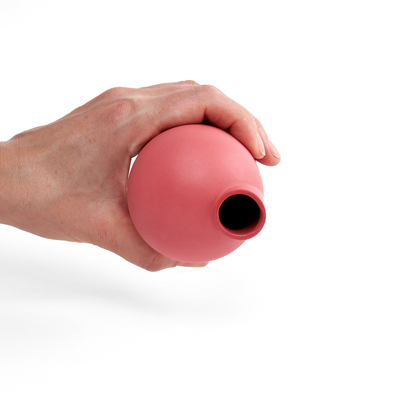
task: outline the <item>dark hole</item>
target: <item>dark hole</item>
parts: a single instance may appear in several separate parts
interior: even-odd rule
[[[258,220],[260,216],[260,210],[255,200],[248,196],[240,194],[229,196],[221,205],[219,211],[219,218],[223,226],[231,230],[240,230],[250,225]]]

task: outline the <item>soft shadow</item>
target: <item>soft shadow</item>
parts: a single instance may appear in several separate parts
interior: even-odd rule
[[[218,329],[222,326],[241,324],[246,312],[239,290],[227,282],[229,274],[215,275],[217,269],[201,270],[173,269],[152,274],[104,252],[85,248],[78,255],[74,252],[52,251],[46,247],[46,252],[30,250],[18,255],[12,249],[2,252],[0,271],[0,353],[4,359],[26,358],[28,354],[42,354],[69,348],[74,349],[77,343],[92,343],[94,335],[99,340],[119,340],[121,329],[131,338],[141,334],[143,330],[151,332],[168,329],[185,329],[192,326],[197,330],[208,329]]]
[[[172,270],[150,273],[124,262],[116,262],[117,266],[104,263],[99,267],[91,258],[90,262],[72,256],[63,259],[49,255],[41,257],[37,255],[29,254],[22,256],[5,257],[0,268],[0,303],[4,308],[18,302],[19,306],[37,304],[50,303],[54,305],[58,303],[75,307],[79,304],[85,305],[102,306],[133,314],[142,313],[157,316],[180,318],[187,317],[209,321],[235,318],[239,310],[235,307],[239,303],[236,295],[230,291],[224,292],[224,288],[217,288],[211,283],[204,283],[204,279],[195,283],[195,279],[186,280],[186,272],[181,275]]]

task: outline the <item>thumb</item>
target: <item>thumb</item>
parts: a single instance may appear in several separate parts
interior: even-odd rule
[[[171,259],[159,253],[148,245],[139,234],[133,224],[128,211],[121,211],[122,215],[118,216],[116,215],[110,223],[107,229],[107,235],[103,235],[104,239],[98,245],[103,248],[112,252],[120,256],[129,262],[149,271],[154,272],[177,266],[194,267],[201,267],[207,265],[207,263],[186,263]]]

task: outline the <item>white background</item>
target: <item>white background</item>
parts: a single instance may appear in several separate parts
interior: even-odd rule
[[[264,231],[235,252],[203,269],[178,268],[153,274],[133,266],[113,254],[89,245],[50,241],[0,225],[0,399],[30,399],[386,399],[400,399],[400,215],[399,211],[400,59],[399,1],[254,1],[81,1],[68,2],[1,0],[0,13],[0,141],[27,129],[54,121],[112,86],[140,87],[165,82],[189,79],[216,86],[257,115],[283,156],[281,164],[276,168],[262,167],[268,217]]]

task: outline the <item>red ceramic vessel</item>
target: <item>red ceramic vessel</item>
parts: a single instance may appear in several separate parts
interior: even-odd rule
[[[158,135],[145,146],[137,157],[132,167],[128,183],[128,206],[133,223],[141,236],[153,249],[170,258],[184,262],[202,262],[209,261],[225,256],[236,249],[248,239],[259,233],[265,223],[266,215],[263,199],[263,189],[262,180],[255,160],[249,151],[236,139],[226,132],[215,127],[200,125],[184,125],[170,129]]]

